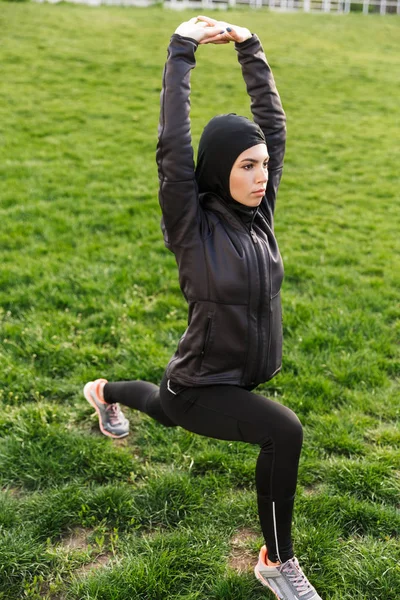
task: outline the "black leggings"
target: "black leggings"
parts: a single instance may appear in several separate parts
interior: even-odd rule
[[[180,426],[194,433],[222,440],[247,442],[261,446],[255,472],[260,523],[267,547],[269,560],[283,562],[293,557],[291,525],[299,459],[302,443],[302,426],[296,415],[288,408],[265,397],[239,387],[230,385],[209,386],[193,388],[181,388],[164,377],[159,387],[151,383],[139,381],[109,383],[104,386],[104,397],[107,403],[118,402],[129,407],[142,411],[166,426]]]

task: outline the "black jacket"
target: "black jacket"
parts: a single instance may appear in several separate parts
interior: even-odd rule
[[[251,98],[251,108],[254,120],[264,132],[270,157],[267,190],[250,230],[243,223],[215,194],[198,194],[195,176],[189,117],[190,71],[195,65],[196,41],[174,34],[171,39],[163,77],[157,158],[160,183],[159,198],[163,216],[162,225],[166,245],[175,255],[179,271],[180,286],[189,306],[188,327],[167,367],[167,377],[181,385],[192,387],[219,384],[231,384],[246,387],[253,387],[272,378],[281,368],[282,344],[282,325],[280,291],[283,275],[283,265],[273,230],[273,218],[276,196],[282,173],[286,134],[285,116],[272,74],[256,34],[236,47],[248,93]]]

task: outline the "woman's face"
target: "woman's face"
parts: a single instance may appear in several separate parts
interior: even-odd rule
[[[265,194],[268,178],[268,163],[269,157],[266,145],[261,143],[246,150],[239,155],[234,164],[231,170],[229,182],[230,189],[230,193],[233,199],[240,203],[250,207],[257,207]]]

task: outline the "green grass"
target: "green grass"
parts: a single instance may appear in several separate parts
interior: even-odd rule
[[[257,518],[254,485],[255,448],[197,437],[180,429],[165,429],[143,416],[129,412],[133,432],[125,442],[103,439],[80,389],[87,380],[103,375],[110,380],[145,378],[157,383],[185,325],[186,307],[179,290],[174,257],[164,249],[159,223],[155,153],[161,73],[169,37],[179,21],[193,15],[164,10],[2,3],[0,13],[2,73],[0,91],[0,406],[0,595],[1,599],[92,600],[259,600],[272,597],[248,572],[237,572],[229,566],[233,536],[242,536],[250,565],[254,562],[261,539]],[[275,74],[288,118],[287,160],[275,222],[286,271],[283,293],[285,339],[283,372],[259,390],[295,410],[305,426],[294,527],[296,553],[325,600],[397,600],[400,592],[400,477],[399,227],[400,95],[399,20],[395,17],[336,16],[237,11],[228,16],[260,34]],[[250,113],[233,47],[200,47],[192,92],[192,127],[195,144],[207,120],[218,112]]]

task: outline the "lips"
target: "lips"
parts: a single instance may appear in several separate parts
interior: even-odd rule
[[[260,194],[264,195],[265,194],[265,190],[266,189],[262,188],[258,190],[256,190],[252,193],[259,195],[259,194],[262,195]]]

